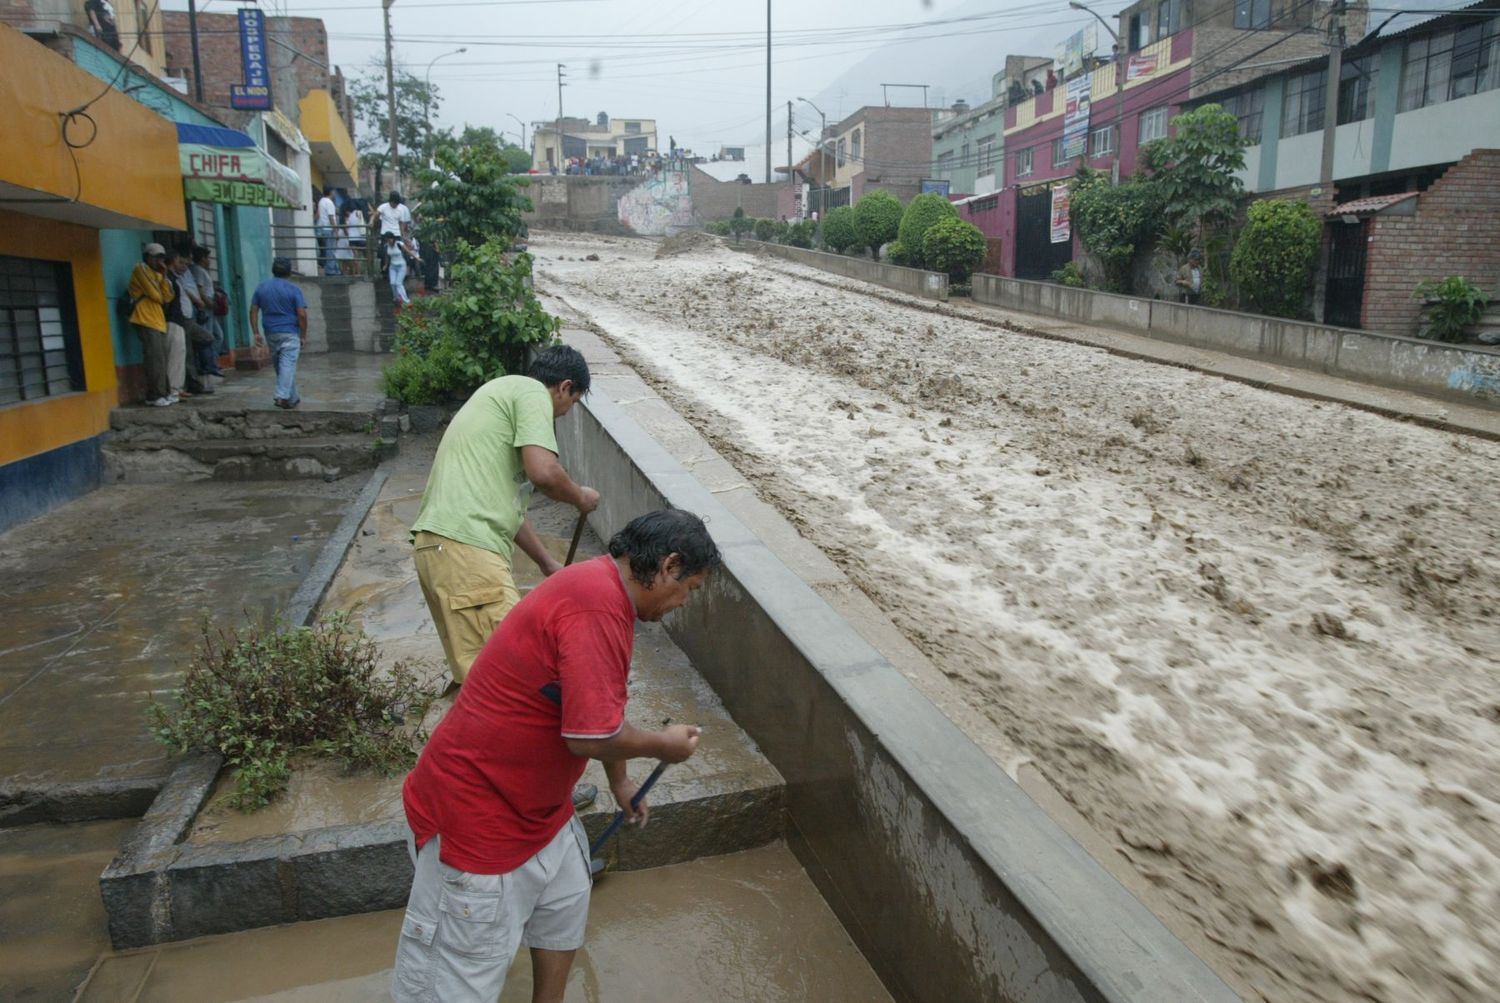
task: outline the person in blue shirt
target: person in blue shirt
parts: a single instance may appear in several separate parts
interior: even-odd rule
[[[252,296],[249,316],[251,330],[257,346],[269,346],[276,372],[275,406],[286,409],[295,409],[300,401],[295,385],[296,366],[301,350],[307,346],[307,307],[301,288],[287,279],[291,272],[291,263],[287,257],[276,257],[272,265],[273,277],[260,283]],[[260,329],[263,317],[264,337]]]

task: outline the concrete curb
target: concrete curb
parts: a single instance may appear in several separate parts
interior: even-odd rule
[[[855,257],[747,239],[736,242],[731,238],[718,238],[725,248],[745,253],[767,254],[830,273],[889,288],[919,298],[941,302],[949,300],[949,282],[947,274]]]
[[[283,620],[289,626],[305,626],[310,622],[317,606],[331,585],[348,550],[389,476],[387,472],[377,468],[370,475],[366,483],[343,518],[325,543],[316,561],[283,612]]]

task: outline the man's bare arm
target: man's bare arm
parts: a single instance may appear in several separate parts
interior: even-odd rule
[[[578,485],[569,476],[552,451],[542,446],[526,445],[521,448],[523,466],[528,480],[547,497],[557,501],[572,505],[585,514],[594,510],[598,506],[599,494],[594,489]]]
[[[672,725],[660,731],[645,731],[625,722],[618,733],[606,739],[588,739],[564,738],[568,748],[574,755],[597,759],[605,762],[607,771],[611,761],[622,761],[634,758],[656,758],[672,763],[682,762],[693,754],[699,742],[700,728],[690,725]]]
[[[546,548],[527,518],[523,520],[514,538],[515,542],[521,549],[541,570],[546,577],[560,571],[563,566]]]

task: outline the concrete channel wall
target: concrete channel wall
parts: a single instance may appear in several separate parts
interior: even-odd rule
[[[935,1003],[962,1000],[1152,1003],[1237,1000],[1232,991],[1029,799],[1016,784],[597,386],[588,404],[558,424],[560,444],[574,476],[600,490],[604,502],[591,518],[596,532],[606,539],[635,515],[670,503],[704,516],[725,558],[725,566],[686,608],[667,620],[668,631],[785,779],[792,848],[897,1000]]]
[[[880,285],[918,297],[946,302],[949,297],[948,279],[945,274],[879,262],[866,258],[841,255],[793,247],[785,245],[745,239],[738,242],[726,239],[724,245],[732,249],[766,253],[825,271]]]
[[[1464,346],[1127,296],[992,275],[975,274],[972,287],[974,301],[1000,307],[1141,332],[1153,338],[1282,363],[1334,375],[1482,405],[1500,406],[1500,350],[1474,346]]]

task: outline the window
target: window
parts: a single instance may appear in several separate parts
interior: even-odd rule
[[[1372,55],[1343,62],[1341,66],[1338,113],[1337,120],[1338,124],[1360,121],[1373,116],[1375,87],[1378,65],[1377,59]]]
[[[1113,125],[1094,130],[1090,134],[1089,148],[1091,157],[1097,158],[1111,155],[1115,149]]]
[[[642,129],[640,121],[628,121],[624,123],[624,132],[627,134],[637,135],[641,133]]]
[[[836,164],[839,168],[845,165],[846,157],[846,138],[838,138],[836,146]]]
[[[1018,151],[1016,155],[1016,177],[1022,177],[1032,175],[1034,169],[1033,162],[1033,148],[1028,148],[1023,150]]]
[[[995,166],[994,145],[994,136],[981,137],[977,142],[977,175],[982,176],[993,173]]]
[[[1183,0],[1160,0],[1157,7],[1155,39],[1159,40],[1182,31]]]
[[[952,180],[951,173],[953,169],[955,160],[955,155],[953,151],[946,151],[938,155],[936,162],[936,168],[935,173],[941,178]]]
[[[1500,87],[1500,19],[1492,17],[1483,22],[1464,26],[1455,32],[1450,80],[1450,95],[1456,99]]]
[[[1268,29],[1271,25],[1271,0],[1235,0],[1234,17],[1234,27],[1244,29]]]
[[[853,131],[851,139],[851,159],[858,163],[862,158],[862,145],[861,130],[857,128]]]
[[[1256,88],[1229,96],[1221,102],[1223,108],[1235,116],[1238,122],[1240,135],[1252,145],[1259,144],[1262,140],[1263,113],[1265,94],[1264,87]]]
[[[1407,111],[1446,100],[1452,61],[1453,32],[1445,33],[1409,41],[1405,50],[1398,111]]]
[[[1323,128],[1327,72],[1325,68],[1290,76],[1286,81],[1283,104],[1281,137],[1289,137],[1319,130]]]
[[[1060,137],[1052,142],[1052,163],[1054,167],[1058,167],[1067,165],[1071,159],[1066,155],[1065,150],[1066,145],[1064,139]]]
[[[1144,144],[1156,139],[1165,138],[1168,133],[1168,106],[1160,106],[1141,113],[1139,117],[1138,144]]]
[[[146,53],[152,53],[152,41],[150,33],[150,14],[153,8],[149,6],[142,0],[135,0],[136,31],[140,46]]]
[[[1142,48],[1146,43],[1149,30],[1149,17],[1143,17],[1141,13],[1136,13],[1131,15],[1128,22],[1127,37],[1128,51],[1135,52]]]
[[[66,264],[0,255],[0,406],[84,389],[79,338],[72,308],[71,271]]]

